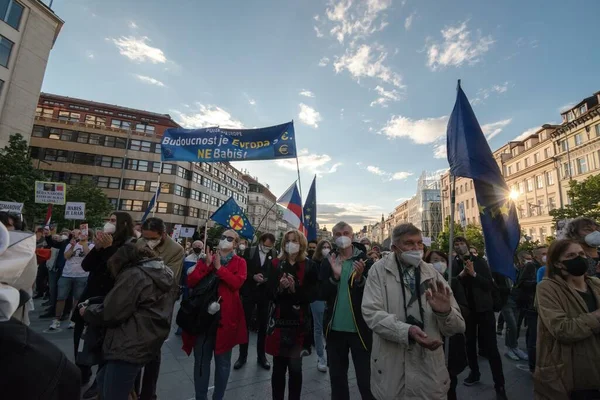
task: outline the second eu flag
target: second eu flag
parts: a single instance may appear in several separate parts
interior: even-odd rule
[[[210,218],[217,223],[229,229],[233,229],[241,236],[248,239],[252,239],[254,235],[255,231],[246,216],[246,215],[232,197],[231,197],[218,209],[214,212]]]
[[[309,190],[309,191],[304,207],[304,225],[306,232],[306,237],[308,241],[317,240],[317,216],[316,193],[316,175]]]
[[[459,81],[456,102],[448,124],[447,133],[447,152],[451,175],[455,177],[465,177],[473,180],[478,204],[485,242],[486,255],[492,270],[510,278],[514,281],[515,275],[513,256],[520,239],[520,228],[514,203],[510,198],[510,193],[496,161],[468,100],[460,85]]]

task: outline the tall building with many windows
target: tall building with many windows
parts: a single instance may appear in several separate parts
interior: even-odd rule
[[[49,8],[39,0],[0,0],[0,149],[7,145],[10,134],[21,133],[28,141],[32,130],[35,112],[50,52],[64,22]]]
[[[161,192],[154,210],[156,216],[165,220],[169,228],[174,224],[197,227],[204,225],[208,217],[231,196],[246,210],[248,187],[242,173],[227,163],[195,163],[185,162],[161,163],[160,144],[165,129],[179,126],[166,114],[161,114],[79,99],[42,93],[35,114],[35,122],[30,143],[30,153],[35,166],[47,172],[53,181],[75,184],[84,178],[93,179],[105,192],[116,209],[129,212],[135,220],[140,220],[160,181]]]

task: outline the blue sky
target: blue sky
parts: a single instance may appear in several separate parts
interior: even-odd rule
[[[415,193],[417,176],[424,170],[436,171],[447,167],[444,148],[446,123],[454,103],[456,82],[459,77],[493,149],[544,123],[560,122],[560,109],[600,90],[600,54],[597,50],[599,1],[585,0],[574,3],[555,0],[507,1],[370,0],[294,1],[271,0],[235,1],[179,0],[175,1],[55,0],[53,8],[66,22],[49,59],[43,91],[169,114],[185,127],[215,126],[260,127],[295,120],[304,195],[314,174],[318,174],[319,223],[329,225],[343,219],[356,226],[375,221]],[[296,179],[295,162],[234,162],[237,168],[246,168],[278,196]]]

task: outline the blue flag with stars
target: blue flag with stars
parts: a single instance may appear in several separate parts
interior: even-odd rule
[[[456,102],[448,123],[447,134],[447,154],[450,167],[450,174],[456,177],[464,177],[473,179],[478,204],[485,242],[486,253],[491,270],[515,280],[515,272],[513,257],[520,239],[520,229],[515,206],[510,197],[510,193],[496,161],[468,100],[460,85],[459,79]]]
[[[306,232],[306,236],[308,241],[317,240],[317,217],[316,194],[316,176],[315,176],[311,185],[304,207],[304,225]]]
[[[214,212],[210,218],[217,223],[229,229],[233,229],[242,237],[249,239],[253,238],[255,231],[254,229],[248,220],[246,215],[233,198],[231,196],[221,207]]]

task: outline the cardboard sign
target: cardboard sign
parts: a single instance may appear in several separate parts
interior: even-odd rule
[[[35,181],[35,203],[44,204],[51,204],[64,205],[66,196],[66,183],[57,182]]]
[[[182,227],[180,230],[180,236],[183,238],[192,238],[195,232],[195,228],[191,227]]]
[[[83,237],[87,237],[89,235],[89,231],[88,224],[86,223],[80,225],[81,236]]]
[[[467,226],[467,222],[465,214],[465,210],[464,203],[460,202],[462,203],[459,203],[459,218],[462,228],[464,228]]]
[[[176,224],[173,231],[172,238],[175,240],[179,239],[180,235],[180,231],[182,227],[182,225],[180,224]]]
[[[65,214],[64,218],[72,220],[85,220],[85,202],[67,202],[65,208]]]
[[[23,203],[13,202],[4,201],[0,201],[0,211],[5,211],[11,213],[22,213]]]

